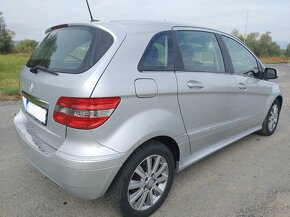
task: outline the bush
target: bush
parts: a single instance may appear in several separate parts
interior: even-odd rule
[[[285,52],[285,56],[290,57],[290,43],[289,43]]]
[[[32,53],[38,44],[38,42],[34,40],[26,39],[22,41],[15,47],[15,48],[17,52],[22,53],[30,53],[28,54]]]

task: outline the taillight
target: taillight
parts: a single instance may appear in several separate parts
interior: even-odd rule
[[[64,97],[60,97],[57,102],[54,112],[53,117],[56,122],[72,128],[83,129],[87,130],[96,128],[100,126],[107,121],[119,104],[121,99],[119,97],[105,98],[78,98]]]

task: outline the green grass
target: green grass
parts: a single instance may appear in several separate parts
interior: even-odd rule
[[[2,93],[7,96],[15,96],[19,94],[19,88],[17,87],[6,87],[2,89]]]
[[[12,100],[19,99],[19,75],[21,70],[24,66],[29,58],[29,54],[11,54],[7,55],[0,55],[0,100]]]

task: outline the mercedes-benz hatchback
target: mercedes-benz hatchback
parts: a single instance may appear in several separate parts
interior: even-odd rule
[[[23,104],[21,109],[14,120],[24,152],[33,165],[46,176],[70,193],[82,199],[96,199],[108,192],[113,203],[123,216],[148,216],[159,208],[169,193],[175,174],[195,162],[251,133],[257,132],[266,136],[273,134],[277,126],[282,102],[282,96],[278,85],[267,80],[277,78],[277,70],[270,68],[265,68],[255,55],[241,42],[228,34],[211,29],[186,26],[167,22],[131,21],[119,21],[117,22],[94,22],[86,24],[68,24],[52,27],[46,31],[46,36],[33,53],[21,73],[20,86]]]

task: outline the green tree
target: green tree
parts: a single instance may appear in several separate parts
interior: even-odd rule
[[[258,55],[262,57],[266,57],[270,56],[269,52],[269,48],[272,42],[272,39],[270,35],[272,33],[268,31],[269,32],[265,32],[267,33],[261,35],[259,42],[259,53]]]
[[[38,44],[38,42],[34,40],[26,39],[22,41],[17,45],[15,47],[17,52],[24,53],[32,53],[34,49],[35,49]]]
[[[256,32],[249,33],[246,37],[246,38],[241,34],[240,34],[238,30],[234,29],[231,34],[238,38],[248,46],[257,56],[262,57],[267,57],[272,56],[270,57],[277,56],[281,56],[283,53],[279,45],[275,42],[274,43],[271,36],[271,32],[269,32],[269,31],[265,33],[260,35],[260,33]],[[289,51],[290,53],[290,49],[289,47]]]
[[[276,42],[272,42],[269,47],[269,54],[271,57],[275,57],[280,56],[282,55],[282,51],[280,47]]]
[[[270,33],[269,31],[264,34],[261,35],[259,42],[259,52],[258,56],[265,57],[267,57],[272,56],[270,57],[276,56],[280,56],[282,52],[280,47],[277,43],[272,41],[272,37],[270,36],[271,32]]]
[[[290,57],[290,42],[287,47],[285,52],[285,56]]]
[[[237,29],[234,29],[231,33],[232,35],[239,39],[243,42],[244,42],[244,36],[241,34],[240,33]]]
[[[259,45],[258,47],[259,35],[261,35],[257,32],[253,32],[253,33],[248,34],[245,41],[246,45],[257,55],[258,52],[259,54]]]
[[[13,32],[8,29],[7,28],[2,12],[0,12],[0,53],[4,53],[5,54],[11,52],[12,48],[13,48],[12,37],[14,36],[14,32]]]

